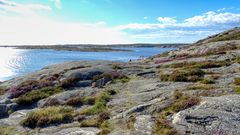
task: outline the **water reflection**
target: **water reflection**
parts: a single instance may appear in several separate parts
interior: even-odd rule
[[[23,53],[27,51],[25,50],[20,50],[12,48],[0,48],[0,81],[5,80],[14,76],[19,69],[20,69],[23,62],[24,62],[24,58],[22,56]]]

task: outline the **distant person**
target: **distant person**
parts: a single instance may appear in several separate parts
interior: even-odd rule
[[[131,58],[129,61],[130,62],[132,62]]]

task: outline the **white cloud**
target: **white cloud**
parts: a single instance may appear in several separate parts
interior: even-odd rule
[[[240,23],[240,14],[228,13],[229,12],[224,13],[208,12],[203,15],[197,16],[195,16],[191,18],[186,19],[185,22],[187,25],[196,26],[206,26],[213,25],[230,24],[235,24]]]
[[[0,44],[14,45],[17,44],[56,44],[107,44],[124,43],[128,43],[123,37],[123,33],[119,32],[98,24],[93,24],[71,23],[64,23],[60,22],[52,21],[48,19],[40,18],[33,18],[31,19],[15,17],[0,17]]]
[[[0,14],[0,45],[14,45],[27,44],[31,45],[38,44],[36,45],[42,44],[40,45],[47,44],[45,45],[54,44],[109,44],[124,43],[128,43],[123,32],[117,31],[113,29],[106,26],[104,21],[102,21],[92,24],[75,23],[55,21],[47,17],[42,15],[41,13],[46,12],[51,12],[51,8],[45,5],[37,4],[27,4],[25,5],[17,3],[12,2],[9,0],[0,0],[0,11],[7,12],[4,14]]]
[[[56,8],[61,9],[62,7],[62,5],[61,0],[49,0],[55,3]]]
[[[158,19],[157,19],[160,23],[167,24],[174,24],[178,21],[174,18],[172,17],[158,17]]]

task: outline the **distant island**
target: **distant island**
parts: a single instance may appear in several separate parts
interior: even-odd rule
[[[133,51],[129,49],[126,49],[126,47],[150,47],[169,48],[177,48],[189,45],[187,44],[180,43],[178,44],[149,44],[139,43],[137,44],[117,44],[103,45],[85,44],[74,44],[56,45],[20,45],[18,46],[14,45],[6,46],[8,45],[2,46],[0,46],[1,47],[15,47],[18,49],[50,49],[60,51],[73,51],[90,52],[115,52],[122,51],[120,52],[127,51]]]

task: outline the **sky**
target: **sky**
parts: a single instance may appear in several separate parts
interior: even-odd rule
[[[240,0],[0,0],[0,45],[44,45],[67,44],[113,44],[144,43],[191,43],[211,35],[236,27],[240,26]]]

